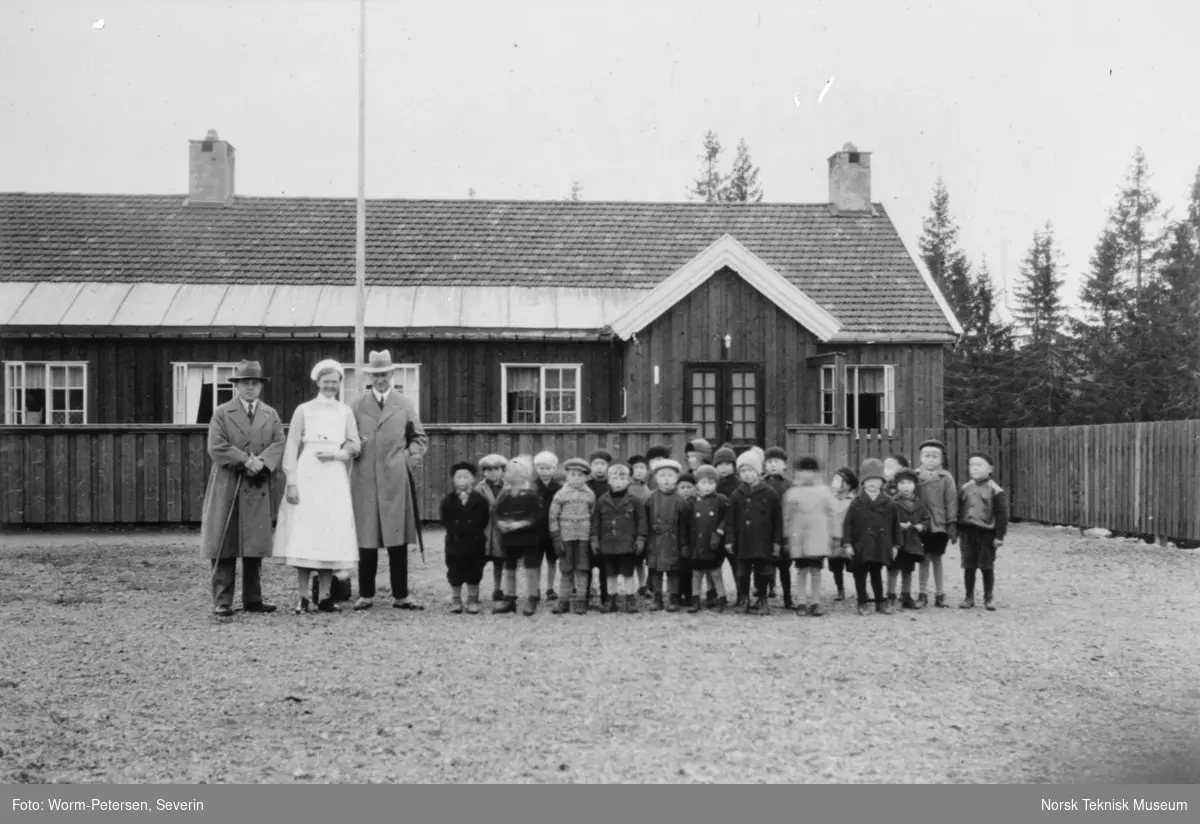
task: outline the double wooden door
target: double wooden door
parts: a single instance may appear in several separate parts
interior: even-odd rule
[[[761,364],[740,362],[686,363],[685,376],[684,418],[697,426],[699,436],[709,441],[715,448],[726,442],[742,448],[763,443],[764,425],[764,403]]]

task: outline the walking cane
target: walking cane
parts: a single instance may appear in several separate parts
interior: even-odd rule
[[[410,496],[413,507],[415,526],[419,548],[423,563],[425,562],[425,558],[421,523],[419,513],[418,501],[415,490],[415,478],[413,474],[411,466],[406,463],[406,467],[408,475]]]
[[[218,549],[218,555],[225,541],[236,503],[243,477],[243,473],[238,472],[234,490],[233,499],[234,503],[230,507],[221,536],[221,540]],[[250,454],[249,458],[255,458],[254,454]],[[240,541],[239,543],[239,553],[241,550]]]

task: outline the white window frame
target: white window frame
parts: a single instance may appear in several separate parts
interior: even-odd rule
[[[187,378],[188,370],[194,368],[213,368],[214,381],[213,386],[213,411],[219,406],[217,402],[217,388],[221,385],[217,378],[220,369],[236,369],[239,364],[235,362],[200,362],[171,362],[173,379],[173,412],[172,419],[174,424],[191,424],[187,419]]]
[[[826,364],[820,367],[820,393],[819,397],[821,425],[833,427],[837,426],[836,416],[837,408],[837,394],[836,365]],[[828,392],[833,399],[833,408],[829,411],[833,419],[826,421],[824,398]]]
[[[31,369],[44,369],[44,378],[45,406],[43,411],[44,419],[41,425],[64,426],[86,425],[88,421],[88,363],[84,361],[4,361],[5,425],[25,425],[27,380],[26,376]],[[74,424],[68,422],[59,424],[51,422],[53,410],[51,368],[81,368],[83,397],[82,422]],[[66,389],[69,398],[71,387],[68,379]],[[17,404],[13,403],[15,397],[19,399]],[[69,415],[72,410],[68,409],[64,410]]]
[[[583,423],[582,416],[582,364],[576,363],[517,363],[501,362],[501,390],[500,394],[501,412],[501,424],[508,424],[507,403],[507,373],[510,368],[526,368],[539,370],[539,417],[542,423],[536,425],[579,425]],[[546,424],[546,369],[561,370],[575,370],[575,407],[576,421],[572,423]]]
[[[393,389],[411,400],[420,414],[421,386],[421,363],[396,363],[397,370],[393,374]],[[337,396],[338,400],[344,402],[345,389],[350,380],[357,380],[357,373],[354,364],[341,364],[344,372],[343,380]],[[395,378],[398,374],[406,377],[403,389],[395,383]],[[362,394],[370,391],[370,387],[364,382],[360,389]],[[413,376],[411,382],[406,379],[409,375]]]
[[[847,373],[847,384],[852,381],[854,402],[851,408],[846,409],[846,427],[857,434],[860,430],[858,418],[859,400],[859,369],[882,369],[884,382],[883,414],[882,429],[890,433],[895,430],[895,366],[890,364],[847,364],[845,368]],[[853,413],[853,421],[849,420]],[[821,373],[824,374],[824,366]]]

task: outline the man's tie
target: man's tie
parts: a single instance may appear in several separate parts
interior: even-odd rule
[[[252,403],[248,405],[248,417],[251,423],[253,422],[255,416],[256,408],[256,403]]]
[[[383,397],[375,392],[375,396],[380,409],[382,410],[384,406],[384,401]]]

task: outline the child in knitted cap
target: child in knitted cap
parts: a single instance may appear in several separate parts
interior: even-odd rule
[[[726,538],[726,550],[736,559],[742,587],[749,593],[751,575],[754,576],[755,598],[752,602],[747,594],[745,613],[769,614],[768,587],[774,571],[774,565],[780,556],[783,538],[782,509],[779,495],[762,480],[763,460],[762,449],[753,447],[738,458],[737,467],[741,483],[730,498],[729,532]]]
[[[538,525],[539,545],[547,567],[545,599],[549,603],[557,601],[558,596],[554,588],[557,571],[557,556],[549,530],[549,509],[554,497],[561,488],[561,483],[556,477],[558,465],[558,458],[553,452],[543,451],[534,456],[534,465],[537,475],[534,487],[542,501],[542,516]]]
[[[505,554],[503,583],[504,601],[494,610],[494,614],[505,614],[517,612],[516,570],[523,561],[526,574],[526,606],[522,613],[527,616],[534,616],[540,599],[540,577],[541,565],[539,537],[537,527],[542,515],[541,496],[532,488],[533,460],[526,456],[520,456],[511,460],[505,471],[505,480],[509,488],[497,501],[494,515],[497,528],[500,532]]]

